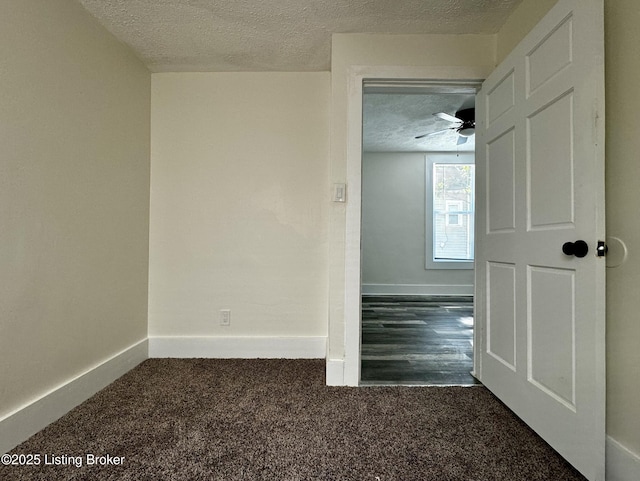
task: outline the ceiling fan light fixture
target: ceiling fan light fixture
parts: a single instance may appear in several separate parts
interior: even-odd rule
[[[473,127],[464,127],[459,130],[458,129],[458,134],[463,137],[469,137],[475,134],[475,128]]]

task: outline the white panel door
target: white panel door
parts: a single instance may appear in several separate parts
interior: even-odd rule
[[[604,480],[605,412],[605,261],[597,255],[597,242],[604,239],[604,137],[603,0],[561,0],[484,83],[477,99],[477,200],[478,210],[476,249],[476,347],[475,370],[481,381],[564,457],[590,480]],[[581,246],[578,240],[586,241],[588,252],[582,257]]]

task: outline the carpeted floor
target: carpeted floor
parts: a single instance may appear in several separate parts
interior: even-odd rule
[[[349,388],[324,386],[324,360],[253,360],[153,359],[145,362],[11,452],[17,455],[39,455],[40,466],[0,466],[0,480],[15,480],[337,480],[406,481],[411,480],[520,481],[568,481],[584,479],[482,387],[375,387]],[[86,465],[94,454],[103,462],[121,460],[122,465]],[[60,465],[44,465],[57,460]]]

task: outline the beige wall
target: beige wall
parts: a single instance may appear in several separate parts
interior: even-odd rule
[[[329,125],[329,72],[316,73],[169,73],[152,75],[152,145],[149,330],[150,336],[325,336],[327,331],[327,237]],[[231,309],[231,327],[220,327],[219,309]]]
[[[0,246],[0,418],[146,337],[147,323],[149,135],[150,73],[130,52],[103,29],[76,2],[65,0],[3,0],[0,4],[0,86]]]
[[[493,65],[495,57],[495,36],[487,35],[386,35],[364,34],[334,34],[332,38],[331,107],[331,150],[330,183],[342,183],[346,181],[347,173],[348,113],[350,66],[419,68],[426,67],[463,67],[469,69],[477,68],[488,73]],[[330,208],[329,268],[330,278],[328,355],[330,359],[339,360],[344,358],[345,350],[345,260],[346,204],[332,204]]]
[[[640,315],[640,217],[637,212],[640,201],[640,157],[640,137],[636,129],[640,107],[640,92],[637,87],[640,76],[640,56],[636,53],[640,42],[640,4],[635,0],[605,0],[606,154],[606,195],[607,235],[622,238],[630,251],[627,263],[618,268],[607,270],[607,430],[610,435],[640,456]]]
[[[629,253],[627,262],[621,267],[607,269],[607,434],[636,454],[640,454],[640,387],[638,380],[640,369],[640,298],[638,294],[640,278],[640,219],[638,215],[640,167],[640,137],[637,132],[637,114],[640,109],[640,93],[637,87],[637,80],[640,76],[640,56],[633,54],[640,43],[640,4],[635,0],[605,0],[606,161],[606,196],[607,236],[618,237],[626,243]],[[499,33],[497,50],[502,59],[556,1],[525,0]],[[528,29],[517,29],[518,22],[523,22]]]
[[[522,4],[512,13],[500,30],[497,36],[497,46],[496,44],[497,59],[496,64],[499,64],[511,51],[544,16],[559,0],[536,0],[534,1],[524,0]]]

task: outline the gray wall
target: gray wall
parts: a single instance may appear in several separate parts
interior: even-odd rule
[[[450,294],[473,293],[473,270],[425,270],[425,153],[363,153],[362,192],[362,274],[363,293],[412,294],[419,293]]]

